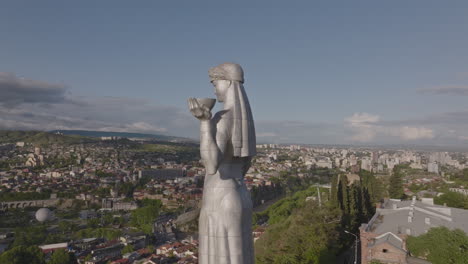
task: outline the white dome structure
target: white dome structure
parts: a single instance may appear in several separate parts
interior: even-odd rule
[[[51,219],[52,218],[52,214],[50,210],[47,208],[42,208],[38,210],[35,215],[36,219],[40,222],[43,222]]]

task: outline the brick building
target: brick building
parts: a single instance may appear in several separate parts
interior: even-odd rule
[[[424,198],[419,202],[414,196],[412,200],[403,201],[391,199],[386,201],[377,209],[376,213],[367,224],[363,224],[360,228],[361,254],[361,264],[369,264],[373,260],[377,260],[383,263],[400,263],[404,264],[423,263],[430,263],[426,261],[411,257],[406,246],[406,240],[408,236],[418,236],[426,233],[430,228],[443,226],[452,229],[461,229],[468,234],[468,210],[447,207],[434,204],[432,199]]]

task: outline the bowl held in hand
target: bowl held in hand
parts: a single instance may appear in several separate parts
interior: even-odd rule
[[[216,99],[212,98],[196,98],[196,99],[200,105],[204,105],[205,106],[211,111],[214,106],[216,102]]]

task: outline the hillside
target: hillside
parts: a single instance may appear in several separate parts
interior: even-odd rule
[[[316,196],[316,187],[309,187],[308,189],[297,192],[292,196],[284,198],[274,204],[265,211],[254,216],[254,220],[267,217],[269,225],[267,227],[263,227],[266,231],[255,244],[255,249],[256,263],[262,264],[273,263],[286,263],[290,264],[303,263],[335,263],[337,254],[346,246],[346,241],[340,240],[340,222],[341,214],[340,210],[327,203],[320,208],[317,201],[311,200],[307,201],[306,197],[312,197]]]
[[[88,143],[93,142],[96,140],[91,138],[81,136],[73,135],[60,135],[52,133],[39,131],[0,131],[0,143],[11,143],[20,142],[31,143],[37,145],[60,144],[73,144]]]
[[[171,136],[155,134],[134,133],[126,132],[115,132],[99,131],[77,130],[55,130],[50,132],[53,133],[59,132],[65,135],[77,135],[87,137],[113,137],[134,138],[153,139],[163,141],[168,141],[187,142],[194,141],[190,139]]]

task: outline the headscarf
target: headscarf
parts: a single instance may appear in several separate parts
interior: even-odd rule
[[[240,65],[232,63],[225,63],[209,69],[209,74],[211,81],[216,80],[228,80],[232,81],[231,86],[226,94],[227,100],[232,100],[233,104],[232,108],[229,109],[232,113],[230,118],[232,119],[231,132],[231,139],[233,147],[233,156],[238,157],[253,157],[256,153],[256,138],[253,118],[249,102],[243,86],[244,79],[243,75],[243,71]]]

